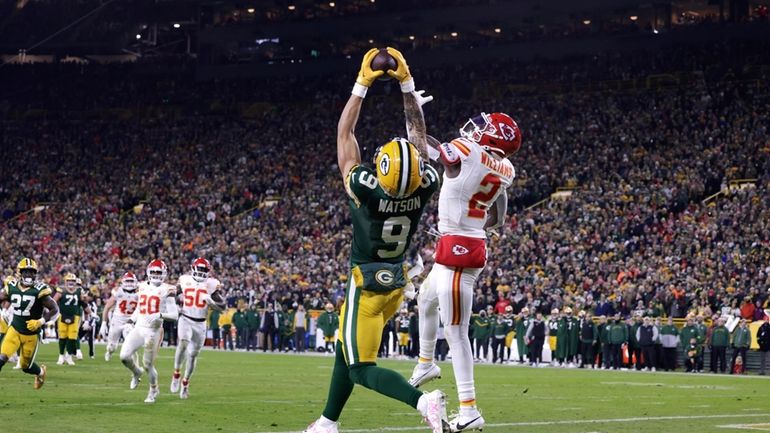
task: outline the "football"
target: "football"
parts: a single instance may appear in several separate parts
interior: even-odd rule
[[[385,48],[381,48],[378,54],[373,58],[371,62],[371,66],[372,70],[380,70],[384,71],[391,70],[395,70],[397,67],[397,63],[395,59],[389,54]],[[391,79],[390,75],[384,74],[378,79],[383,81]]]

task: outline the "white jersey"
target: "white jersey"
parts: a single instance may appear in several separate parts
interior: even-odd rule
[[[214,278],[208,278],[203,281],[197,281],[190,275],[182,275],[179,279],[178,283],[183,295],[183,305],[180,313],[188,317],[195,319],[206,319],[209,307],[206,298],[211,296],[221,285],[220,281]]]
[[[127,292],[121,287],[120,287],[113,291],[113,296],[115,303],[115,307],[114,307],[111,320],[116,321],[123,321],[131,317],[138,304],[138,289],[136,289],[132,292]]]
[[[512,163],[507,158],[499,159],[491,156],[475,142],[462,138],[458,138],[449,143],[442,144],[439,149],[444,160],[449,164],[456,163],[461,164],[460,173],[453,179],[444,174],[439,199],[439,217],[438,230],[443,235],[457,235],[483,239],[487,237],[484,228],[487,218],[487,212],[501,193],[512,184],[515,174]]]
[[[168,311],[171,307],[176,308],[174,296],[176,293],[176,288],[174,285],[163,283],[157,286],[151,284],[145,281],[140,283],[137,290],[138,296],[138,305],[132,316],[132,318],[137,326],[157,329],[161,327],[163,321],[159,313]]]

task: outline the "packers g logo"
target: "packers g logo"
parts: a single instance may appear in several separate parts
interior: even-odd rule
[[[380,284],[384,286],[389,286],[393,284],[395,279],[395,275],[391,271],[387,270],[379,270],[375,275],[375,280]]]
[[[389,173],[390,163],[390,159],[388,153],[383,153],[380,159],[379,166],[380,173],[383,175],[387,175]]]
[[[418,166],[419,170],[419,176],[422,178],[424,174],[425,170],[424,162],[422,158],[420,158],[422,157],[418,158],[419,162]]]

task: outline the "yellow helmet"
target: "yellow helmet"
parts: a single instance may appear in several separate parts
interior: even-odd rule
[[[77,287],[78,283],[78,279],[76,275],[72,273],[66,273],[64,277],[65,287],[69,288],[73,288]]]
[[[376,173],[379,184],[390,197],[401,198],[406,197],[414,193],[421,184],[424,171],[424,163],[415,145],[403,138],[395,138],[380,147],[375,158]]]
[[[25,257],[18,263],[17,268],[17,273],[22,285],[27,286],[31,286],[34,282],[36,278],[38,271],[38,266],[35,260]]]

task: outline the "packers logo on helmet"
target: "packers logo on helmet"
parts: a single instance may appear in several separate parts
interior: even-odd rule
[[[18,263],[17,268],[18,277],[21,281],[22,285],[26,286],[30,286],[34,284],[38,271],[37,263],[33,259],[29,258],[24,258]]]
[[[72,273],[68,273],[64,275],[64,280],[65,286],[69,289],[73,289],[77,287],[78,285],[78,279],[76,275]]]
[[[417,190],[421,183],[424,172],[424,164],[416,147],[406,139],[396,138],[379,148],[375,160],[378,181],[383,190],[390,196],[396,198],[401,198],[409,196]]]

